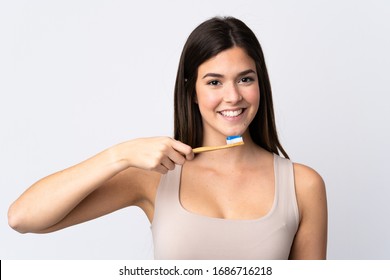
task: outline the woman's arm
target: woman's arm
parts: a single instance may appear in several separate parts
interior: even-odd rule
[[[158,182],[159,173],[164,173],[174,168],[175,164],[183,164],[186,159],[192,159],[193,155],[191,147],[168,137],[160,137],[158,138],[137,139],[116,145],[74,166],[41,179],[24,192],[9,208],[8,216],[9,226],[22,233],[31,232],[41,233],[53,231],[98,217],[124,207],[131,205],[146,206],[149,195]]]
[[[306,166],[298,164],[294,164],[294,170],[296,191],[300,216],[300,224],[294,240],[290,255],[290,259],[326,259],[327,243],[327,205],[325,185],[320,175],[312,169]]]

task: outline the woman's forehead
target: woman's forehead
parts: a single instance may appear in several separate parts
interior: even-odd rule
[[[202,63],[198,68],[198,77],[202,78],[210,73],[217,75],[225,75],[238,74],[244,71],[253,70],[255,73],[256,67],[255,61],[249,56],[245,50],[239,47],[234,47],[223,51]]]

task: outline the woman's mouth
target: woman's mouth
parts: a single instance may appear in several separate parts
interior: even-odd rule
[[[228,110],[218,111],[218,113],[225,117],[227,117],[231,118],[236,117],[242,114],[245,110],[246,109],[241,108],[240,109],[232,110]]]

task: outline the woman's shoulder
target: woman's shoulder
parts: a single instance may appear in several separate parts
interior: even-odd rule
[[[325,184],[321,176],[317,171],[310,167],[306,165],[299,163],[295,163],[294,161],[293,165],[294,169],[294,175],[296,183],[300,186],[307,188],[318,188]]]
[[[302,189],[307,189],[320,188],[324,187],[324,182],[321,176],[317,171],[310,167],[304,164],[300,163],[293,162],[293,161],[289,159],[276,154],[268,153],[270,154],[277,158],[279,161],[283,161],[288,162],[293,165],[295,185],[299,188]]]
[[[300,209],[301,215],[307,208],[311,209],[317,205],[324,205],[324,202],[326,202],[326,196],[325,183],[321,175],[317,171],[310,167],[306,165],[299,163],[293,163],[295,185],[298,203]]]

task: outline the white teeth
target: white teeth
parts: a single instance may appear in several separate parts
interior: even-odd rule
[[[243,109],[238,109],[240,110],[232,111],[223,111],[219,112],[224,116],[229,117],[235,117],[239,115],[243,112]]]

